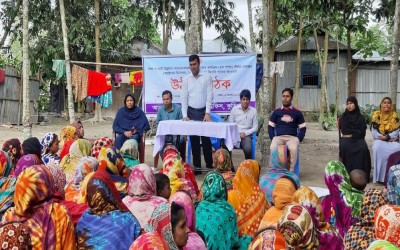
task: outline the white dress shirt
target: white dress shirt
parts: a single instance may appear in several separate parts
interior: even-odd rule
[[[231,111],[229,118],[229,122],[235,123],[238,125],[240,133],[244,132],[246,136],[248,136],[258,131],[258,118],[256,109],[250,106],[244,111],[242,109],[241,104],[234,106]]]
[[[188,106],[197,109],[206,107],[206,113],[210,113],[212,105],[213,93],[213,86],[210,74],[200,71],[196,77],[191,73],[187,75],[184,79],[182,83],[181,95],[182,107],[182,113],[183,117],[187,117],[187,112]]]

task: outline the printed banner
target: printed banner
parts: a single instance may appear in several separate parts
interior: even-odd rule
[[[206,71],[211,76],[213,84],[213,103],[212,112],[228,115],[233,106],[240,103],[239,93],[244,89],[249,89],[251,93],[250,105],[255,107],[255,92],[256,70],[256,55],[252,54],[215,54],[213,55],[200,55],[200,71]],[[171,90],[173,97],[173,103],[181,104],[180,91],[183,80],[191,72],[187,54],[180,56],[143,56],[144,84],[144,92],[143,105],[145,114],[156,114],[158,106],[162,105],[162,92],[165,90]]]

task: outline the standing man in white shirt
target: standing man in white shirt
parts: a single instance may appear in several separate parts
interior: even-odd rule
[[[181,92],[182,110],[183,120],[188,121],[188,120],[203,121],[207,122],[211,121],[210,114],[213,96],[213,86],[211,76],[206,72],[200,71],[200,59],[198,55],[191,55],[189,58],[189,62],[191,73],[186,76],[183,81]],[[192,144],[193,165],[195,169],[195,174],[200,174],[201,164],[200,136],[190,136],[191,146]],[[206,167],[212,169],[213,160],[212,159],[212,145],[209,137],[201,136],[201,142],[203,149],[203,153]]]
[[[241,104],[236,106],[232,108],[229,118],[229,122],[238,124],[240,135],[241,140],[240,143],[240,147],[244,150],[245,159],[251,159],[252,147],[252,135],[257,132],[258,128],[258,118],[256,109],[250,106],[251,92],[247,89],[243,89],[240,94],[240,98]]]

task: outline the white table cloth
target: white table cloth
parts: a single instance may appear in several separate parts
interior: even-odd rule
[[[172,120],[164,120],[166,121],[161,121],[158,125],[153,151],[153,156],[155,156],[164,145],[166,135],[193,135],[220,138],[225,140],[225,144],[229,150],[233,149],[234,144],[240,141],[240,135],[238,126],[234,123],[225,123],[194,121]]]

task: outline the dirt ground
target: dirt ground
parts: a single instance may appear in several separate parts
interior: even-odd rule
[[[302,185],[318,187],[326,187],[324,181],[324,168],[328,161],[338,159],[338,131],[323,131],[318,129],[318,123],[307,123],[307,130],[305,138],[300,147],[300,179]],[[111,137],[112,133],[112,121],[108,121],[98,124],[93,124],[83,121],[86,138],[99,138],[105,136]],[[67,123],[63,118],[54,118],[45,125],[33,125],[32,134],[40,139],[48,132],[54,132],[59,134],[61,130]],[[0,127],[0,144],[2,145],[5,140],[11,138],[18,138],[22,141],[23,136],[22,131],[22,127],[13,126],[12,128]],[[152,138],[149,138],[146,142],[146,163],[153,167],[153,163],[152,150],[153,152]],[[238,166],[241,161],[245,159],[241,150],[234,150],[233,155],[234,166]],[[366,139],[371,151],[373,139],[371,135],[368,131]],[[205,174],[195,177],[201,184]],[[262,166],[262,172],[266,172],[269,166]],[[257,153],[257,159],[262,158],[259,150]],[[161,168],[161,162],[159,162],[158,167]]]

